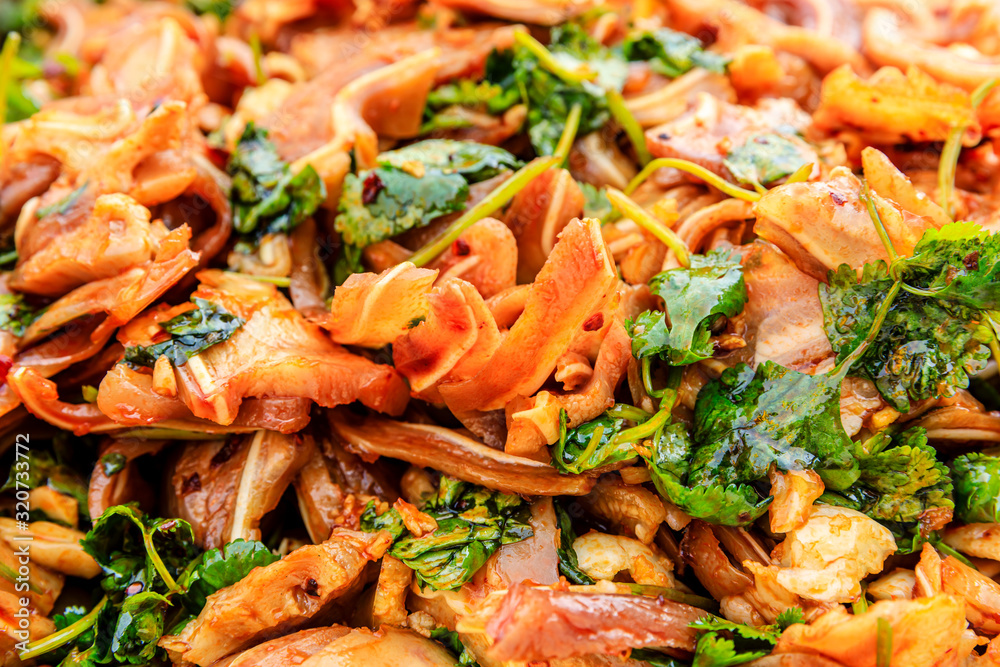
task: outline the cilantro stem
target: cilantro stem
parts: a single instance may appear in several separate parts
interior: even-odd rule
[[[663,224],[621,191],[615,188],[607,187],[606,194],[610,203],[624,215],[629,217],[638,225],[653,235],[675,253],[680,264],[686,268],[690,267],[690,255],[687,247],[683,240],[678,237],[674,231]]]
[[[929,540],[934,547],[946,555],[954,557],[965,565],[973,569],[978,570],[978,568],[965,556],[941,540],[935,532]]]
[[[0,266],[4,266],[9,264],[14,263],[18,260],[18,254],[16,248],[11,250],[0,254]],[[1,146],[0,150],[2,150]]]
[[[712,598],[705,597],[671,588],[640,584],[629,583],[625,584],[633,594],[654,597],[661,597],[710,611],[718,611],[718,602]]]
[[[865,203],[866,207],[880,239],[890,259],[890,273],[893,274],[893,267],[899,258],[875,205],[869,185],[865,180],[860,196],[861,200]]]
[[[862,592],[859,598],[851,603],[852,611],[854,615],[860,615],[866,612],[868,608],[868,602],[866,594],[866,585],[862,582]]]
[[[259,36],[256,32],[252,32],[249,38],[249,43],[252,51],[256,82],[258,86],[263,85],[267,80],[262,64],[263,51]]]
[[[18,579],[17,573],[8,565],[0,563],[0,577],[7,580],[12,583],[16,583]],[[30,577],[28,583],[27,581],[29,591],[37,594],[42,592],[42,589],[34,582],[30,581]]]
[[[278,287],[290,287],[291,282],[290,277],[260,275],[256,275],[239,272],[225,271],[224,273],[228,275],[251,279],[260,282],[270,283]],[[2,256],[0,256],[0,264],[2,264]]]
[[[85,632],[95,624],[98,616],[108,602],[106,595],[90,612],[65,628],[44,638],[28,644],[26,650],[18,654],[21,660],[26,661],[45,654],[58,648],[73,640]]]
[[[989,345],[992,356],[1000,369],[1000,324],[998,324],[993,312],[985,312],[984,317],[991,330],[992,336]]]
[[[648,149],[643,130],[627,107],[621,93],[614,89],[608,89],[606,95],[609,109],[612,115],[629,139],[635,151],[640,164],[646,166],[653,158]]]
[[[443,234],[414,253],[408,260],[418,267],[424,266],[446,250],[468,227],[495,212],[510,201],[513,197],[537,176],[559,163],[559,157],[538,158],[520,169],[485,198],[453,222]]]
[[[534,55],[545,69],[568,83],[581,83],[587,81],[592,81],[598,75],[585,64],[575,71],[569,70],[557,61],[551,51],[525,31],[518,31],[515,35],[515,42],[526,49]]]
[[[787,184],[807,181],[814,167],[814,163],[807,163],[798,168],[798,169],[786,178],[785,184]]]
[[[609,415],[615,418],[620,418],[639,423],[646,421],[653,415],[641,408],[623,403],[619,403],[606,411]]]
[[[12,31],[7,34],[0,56],[0,126],[6,121],[7,103],[7,91],[13,76],[13,60],[20,46],[21,40],[21,34]],[[0,141],[0,162],[3,158],[4,144]]]
[[[961,150],[961,139],[969,125],[962,124],[951,129],[942,150],[939,162],[938,175],[939,204],[950,218],[954,218],[953,196],[956,170]],[[1000,82],[997,78],[985,82],[975,89],[970,97],[971,108],[975,110],[982,102],[988,94]]]
[[[180,590],[180,588],[167,569],[155,548],[152,541],[152,533],[143,529],[143,540],[149,557],[154,567],[159,575],[163,580],[170,592],[174,593]]]
[[[647,394],[654,398],[662,398],[668,390],[667,388],[660,389],[658,390],[653,388],[652,383],[651,371],[652,357],[648,356],[641,359],[641,369],[642,381]]]
[[[892,285],[878,309],[869,332],[863,341],[830,372],[835,376],[845,377],[848,370],[864,353],[877,336],[884,322],[890,308],[900,290],[902,283],[897,280]]]
[[[727,181],[713,172],[693,162],[678,158],[658,158],[648,163],[629,183],[624,192],[630,195],[656,170],[662,168],[676,168],[691,174],[704,181],[713,187],[732,197],[755,203],[762,196],[757,192],[744,189]]]
[[[876,663],[877,667],[890,667],[891,663],[893,642],[892,629],[887,619],[881,617],[877,619],[877,626]]]
[[[554,156],[560,158],[560,166],[565,165],[578,132],[582,114],[582,107],[580,103],[575,103],[572,107],[567,117],[566,122],[555,151]]]

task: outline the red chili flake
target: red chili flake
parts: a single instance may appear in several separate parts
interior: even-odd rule
[[[599,330],[604,325],[604,317],[603,313],[599,312],[592,315],[584,322],[583,327],[584,330],[590,332]]]
[[[970,271],[974,271],[978,270],[979,266],[979,255],[978,251],[973,251],[966,256],[963,260],[963,263],[966,269]]]
[[[456,256],[465,256],[469,255],[471,251],[471,247],[469,246],[468,242],[463,239],[459,238],[453,244],[453,251]]]
[[[0,382],[4,379],[14,363],[11,357],[4,355],[0,355]]]
[[[319,594],[319,585],[317,581],[313,578],[309,578],[301,585],[306,594],[312,597],[317,597]]]
[[[370,175],[365,180],[363,184],[362,195],[362,204],[369,205],[375,202],[379,193],[385,187],[383,183],[376,172],[372,171]]]
[[[841,195],[835,191],[831,191],[830,195],[832,199],[836,205],[841,206],[845,204],[847,200]]]

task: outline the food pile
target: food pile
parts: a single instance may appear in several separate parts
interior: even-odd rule
[[[11,665],[638,667],[911,667],[1000,665],[1000,150],[1000,9],[988,2],[653,0],[288,0],[25,0],[0,8],[0,468],[11,470],[0,492],[0,664]]]

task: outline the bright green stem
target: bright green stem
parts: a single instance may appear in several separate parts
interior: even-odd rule
[[[12,583],[16,583],[17,579],[17,573],[10,567],[0,562],[0,577],[7,580]],[[28,586],[30,591],[37,594],[42,592],[40,587],[29,579]]]
[[[534,160],[520,169],[485,198],[462,215],[438,238],[417,251],[408,261],[419,267],[427,264],[447,249],[468,227],[498,210],[505,205],[520,191],[537,176],[559,163],[559,158],[553,156]]]
[[[171,593],[178,592],[180,588],[166,567],[155,548],[152,541],[152,532],[143,530],[143,541],[149,557],[153,564],[154,568],[162,579]]]
[[[890,259],[890,268],[899,258],[875,205],[867,180],[863,186],[860,196],[862,200],[865,204],[871,219],[879,237]]]
[[[835,376],[846,377],[846,373],[850,368],[864,353],[877,336],[885,320],[891,306],[900,290],[902,283],[899,281],[895,281],[877,311],[872,325],[866,337],[831,373]]]
[[[627,107],[622,94],[616,90],[610,89],[606,94],[609,110],[619,125],[626,134],[634,148],[640,164],[644,166],[651,162],[652,158],[647,146],[644,133],[641,127]]]
[[[54,650],[73,640],[85,632],[94,625],[98,616],[108,602],[108,597],[104,597],[89,613],[65,628],[44,638],[28,644],[27,649],[19,654],[20,660],[25,661],[38,657]]]
[[[876,667],[891,667],[891,662],[893,650],[893,642],[892,629],[887,619],[879,617],[877,621]]]
[[[961,140],[968,126],[963,124],[951,129],[942,150],[939,163],[938,176],[939,204],[950,218],[954,218],[953,196],[956,171],[961,149]],[[995,79],[984,82],[971,93],[970,100],[972,109],[976,109],[990,92],[1000,81]]]
[[[669,389],[664,388],[658,390],[653,388],[651,370],[652,360],[652,356],[642,357],[641,364],[641,370],[642,380],[645,390],[651,397],[661,399]]]
[[[13,60],[20,46],[21,40],[21,35],[16,32],[9,32],[4,43],[2,51],[0,51],[0,127],[5,122],[7,107],[7,93],[13,74]],[[0,141],[0,161],[2,161],[3,155],[4,144]]]
[[[572,107],[567,117],[564,129],[561,135],[555,151],[555,157],[560,158],[560,166],[565,165],[578,132],[582,114],[582,107],[579,103],[575,103]]]
[[[641,423],[654,416],[641,408],[623,403],[620,403],[607,410],[607,413],[614,418],[619,418],[638,423]]]
[[[260,282],[270,283],[278,287],[290,287],[291,281],[290,277],[255,275],[239,272],[225,271],[226,274],[254,280]]]
[[[807,181],[814,168],[814,163],[809,163],[802,166],[786,178],[785,184],[787,184]]]
[[[536,57],[545,69],[569,83],[581,83],[585,81],[592,81],[598,74],[585,65],[575,71],[569,70],[558,62],[550,51],[542,44],[525,31],[518,31],[515,35],[515,42],[529,51]]]
[[[15,263],[18,259],[18,254],[16,249],[0,254],[0,266],[6,266],[4,265]]]
[[[654,433],[667,423],[671,417],[670,410],[665,410],[661,409],[651,418],[639,425],[622,431],[615,436],[612,442],[615,445],[630,442],[639,442],[654,435]]]
[[[994,312],[986,312],[984,316],[992,334],[989,346],[994,359],[1000,369],[1000,341],[997,340],[1000,335],[1000,325],[998,323]]]
[[[676,168],[693,175],[726,194],[732,197],[755,203],[762,196],[757,192],[744,189],[733,184],[698,164],[679,158],[658,158],[648,163],[637,176],[632,179],[625,190],[625,194],[632,194],[652,173],[661,168]]]
[[[624,215],[630,218],[638,225],[653,235],[675,253],[680,264],[686,268],[690,266],[690,253],[685,243],[669,228],[664,225],[625,194],[616,188],[608,187],[606,193],[610,203]]]
[[[262,64],[263,50],[258,34],[254,32],[250,35],[249,42],[252,50],[254,67],[256,80],[258,86],[263,85],[267,80]]]

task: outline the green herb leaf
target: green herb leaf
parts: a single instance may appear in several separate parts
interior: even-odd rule
[[[766,655],[771,651],[766,650],[744,651],[737,650],[734,641],[723,638],[713,632],[709,632],[702,635],[699,639],[691,667],[729,667],[746,663]]]
[[[860,473],[859,479],[852,487],[836,492],[828,491],[820,498],[821,502],[848,507],[864,513],[889,528],[893,535],[900,553],[909,553],[921,546],[926,536],[920,536],[919,522],[924,512],[934,509],[953,509],[952,484],[948,468],[936,459],[936,450],[928,445],[925,429],[915,428],[891,437],[884,431],[855,446],[855,455],[859,463]]]
[[[792,174],[807,163],[808,159],[797,144],[785,137],[778,134],[770,133],[753,135],[747,139],[745,143],[730,150],[724,162],[725,166],[738,182],[754,185],[768,185]]]
[[[529,507],[520,497],[496,492],[442,476],[437,496],[431,498],[422,509],[438,522],[438,530],[419,538],[398,528],[403,522],[394,508],[385,513],[397,515],[384,519],[376,515],[373,501],[369,503],[361,517],[361,529],[370,532],[387,526],[396,535],[390,553],[416,571],[417,580],[436,589],[452,590],[467,582],[501,545],[521,541],[532,535]]]
[[[235,2],[232,0],[185,0],[185,4],[187,8],[199,15],[210,14],[215,15],[221,21],[226,19],[233,11]]]
[[[584,217],[600,219],[602,220],[612,212],[613,207],[607,196],[606,188],[602,187],[598,188],[589,183],[581,181],[576,181],[584,195],[586,200],[584,206]]]
[[[656,311],[648,311],[640,315],[631,327],[633,355],[639,359],[655,354],[673,365],[689,364],[712,357],[711,328],[718,316],[732,317],[740,313],[747,299],[746,286],[738,256],[731,256],[727,251],[717,250],[705,255],[691,255],[691,267],[672,269],[656,275],[650,282],[651,291],[664,300],[670,323],[669,328],[663,314]]]
[[[378,156],[379,165],[405,169],[408,163],[419,162],[426,168],[435,169],[443,173],[458,173],[470,184],[486,180],[508,170],[516,170],[524,164],[506,150],[493,146],[467,141],[459,141],[443,139],[431,139],[409,145],[401,149],[385,152]]]
[[[182,604],[191,613],[197,615],[205,605],[208,596],[243,579],[252,569],[269,565],[279,560],[262,542],[238,539],[223,546],[206,552],[188,565],[178,582],[184,591],[181,595]]]
[[[813,469],[819,474],[828,489],[841,490],[848,488],[858,479],[860,472],[852,451],[852,444],[840,421],[841,377],[829,374],[807,375],[765,360],[755,371],[745,364],[724,371],[720,379],[707,384],[699,394],[695,409],[694,439],[700,444],[693,456],[690,475],[693,485],[734,484],[766,479],[769,466],[773,463],[783,470]]]
[[[553,29],[548,47],[555,61],[565,69],[573,71],[585,67],[596,74],[595,82],[567,82],[546,69],[532,52],[521,46],[509,51],[495,52],[487,59],[486,80],[506,91],[520,91],[520,101],[528,106],[528,134],[537,155],[554,155],[571,109],[578,104],[582,107],[578,136],[598,130],[611,119],[605,94],[606,89],[621,90],[627,75],[627,63],[587,34],[579,25],[568,23]]]
[[[400,168],[388,165],[362,172],[358,175],[348,174],[344,182],[335,227],[347,244],[361,248],[411,229],[425,226],[435,218],[464,209],[469,192],[466,180],[458,173],[444,173],[435,169],[428,169],[420,178]]]
[[[578,585],[593,585],[596,581],[579,567],[578,557],[572,545],[576,538],[572,523],[572,518],[561,502],[557,501],[554,504],[557,520],[557,524],[560,531],[560,545],[557,551],[559,559],[559,571],[570,583]]]
[[[45,308],[36,308],[27,303],[23,294],[17,293],[0,294],[0,329],[8,332],[17,337],[21,337],[30,325],[44,312]]]
[[[686,34],[663,28],[655,31],[636,33],[628,36],[623,44],[623,52],[629,61],[649,61],[653,71],[674,79],[696,67],[698,67],[723,75],[730,60],[727,56],[706,50],[698,39]]]
[[[1000,522],[1000,458],[977,452],[958,456],[951,464],[954,484],[955,512],[956,518],[967,523],[993,523]]]
[[[231,314],[221,306],[195,297],[194,302],[196,307],[160,324],[161,328],[171,336],[169,340],[144,347],[132,346],[126,348],[123,361],[135,366],[153,367],[160,356],[166,356],[170,362],[176,366],[183,366],[193,356],[216,344],[223,342],[245,323],[243,319]]]
[[[606,465],[635,458],[637,454],[631,442],[615,442],[615,437],[630,424],[624,419],[609,411],[595,419],[568,430],[562,428],[559,441],[552,448],[552,465],[562,472],[576,474]],[[563,414],[563,427],[565,423]]]
[[[446,627],[440,626],[431,631],[430,638],[444,645],[446,648],[457,656],[456,667],[479,667],[479,663],[475,659],[474,655],[463,645],[457,632],[449,630]]]
[[[12,463],[9,475],[0,492],[21,489],[32,489],[47,486],[58,492],[71,497],[77,501],[78,510],[83,518],[90,519],[87,511],[88,487],[87,480],[72,467],[60,461],[48,451],[33,448],[29,451],[27,460],[22,459]]]
[[[118,661],[129,664],[145,664],[151,662],[161,651],[157,645],[164,631],[164,614],[169,601],[164,595],[151,591],[143,591],[127,597],[123,600],[119,609],[110,644],[110,654]]]
[[[915,294],[904,290],[894,300],[876,337],[852,369],[873,381],[887,401],[900,412],[909,412],[911,401],[951,395],[958,389],[968,386],[969,377],[985,367],[989,354],[986,344],[993,334],[979,320],[978,312],[963,305],[961,297],[953,300]],[[819,292],[824,314],[824,326],[839,362],[848,356],[866,337],[874,321],[876,310],[893,283],[886,264],[881,262],[866,264],[860,279],[852,268],[844,265],[829,274],[829,284],[820,284]],[[902,277],[906,284],[923,289],[929,286],[926,279],[931,273],[915,267],[932,265],[930,259],[923,255],[916,255],[910,260],[903,260]]]
[[[267,131],[256,127],[252,122],[246,126],[235,151],[227,162],[227,171],[232,178],[233,227],[241,234],[252,234],[258,239],[266,234],[287,233],[313,215],[326,196],[325,186],[313,166],[307,166],[296,174],[292,174],[290,168],[279,156],[272,142],[267,139]]]
[[[104,475],[110,477],[124,469],[128,461],[124,455],[120,453],[110,453],[101,457],[100,461]]]

